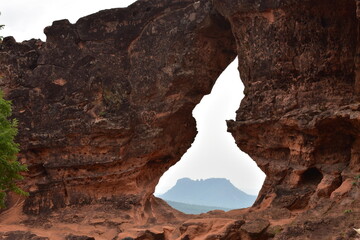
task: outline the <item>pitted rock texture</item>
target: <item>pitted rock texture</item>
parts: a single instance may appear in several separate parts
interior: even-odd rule
[[[84,236],[97,239],[221,239],[225,240],[258,239],[356,239],[356,233],[352,228],[360,228],[360,168],[359,121],[360,117],[359,86],[359,2],[352,0],[317,0],[313,1],[275,0],[218,0],[210,1],[142,0],[126,9],[107,10],[82,18],[75,24],[70,24],[67,20],[57,21],[45,30],[47,41],[31,40],[20,44],[7,37],[1,45],[0,60],[1,87],[14,104],[14,114],[20,123],[21,161],[28,164],[30,169],[24,186],[31,194],[24,202],[9,198],[10,209],[0,214],[0,232],[7,234],[17,230],[34,235],[64,239],[68,236]],[[226,212],[214,211],[196,216],[186,215],[171,209],[165,202],[152,196],[157,181],[168,168],[177,162],[193,141],[196,131],[191,112],[203,95],[208,93],[219,74],[237,54],[239,58],[239,71],[245,86],[245,96],[238,111],[236,120],[227,122],[229,129],[241,149],[250,155],[268,177],[253,208]]]
[[[359,204],[359,187],[356,180],[360,173],[359,144],[359,88],[357,66],[358,62],[359,32],[359,23],[357,18],[355,1],[319,1],[255,1],[251,4],[247,1],[215,1],[216,8],[230,21],[236,39],[240,74],[245,86],[245,96],[238,111],[236,120],[228,122],[229,131],[233,134],[238,146],[252,157],[267,176],[266,180],[255,205],[260,207],[265,202],[272,207],[287,209],[293,213],[299,211],[321,215],[317,217],[311,216],[317,221],[325,219],[324,213],[338,208],[339,215],[343,215],[345,204],[350,209]],[[299,234],[302,236],[291,236],[285,231],[276,235],[276,239],[318,239],[319,232]],[[323,232],[320,239],[331,239],[339,233]],[[345,224],[360,224],[358,207],[356,207],[357,220]],[[345,230],[350,230],[350,226],[343,226]],[[315,208],[319,213],[314,213]]]
[[[113,201],[122,209],[138,209],[140,217],[161,175],[171,166],[177,162],[190,146],[196,134],[196,125],[191,113],[204,94],[208,94],[220,73],[235,57],[235,44],[228,23],[214,10],[210,1],[141,1],[126,9],[115,9],[104,11],[79,19],[76,24],[71,24],[66,20],[56,21],[44,30],[47,37],[46,43],[35,40],[16,44],[11,38],[4,39],[1,52],[1,67],[2,85],[9,99],[13,101],[14,115],[20,122],[19,141],[22,149],[21,160],[29,166],[27,185],[31,195],[26,201],[24,212],[35,214],[71,205],[87,204],[99,201]]]
[[[341,184],[340,175],[353,175],[360,170],[358,157],[351,153],[357,134],[356,122],[358,117],[355,66],[357,45],[357,30],[358,25],[354,1],[305,1],[300,4],[293,1],[275,1],[269,5],[259,0],[256,4],[245,5],[237,2],[241,12],[233,13],[234,7],[227,9],[231,4],[224,0],[218,7],[222,13],[228,17],[232,24],[237,41],[241,77],[246,87],[246,96],[242,102],[235,122],[229,122],[229,129],[233,134],[240,148],[249,153],[268,176],[273,175],[278,177],[269,177],[265,185],[278,185],[282,183],[289,189],[289,185],[294,186],[312,184],[315,189],[322,179],[330,184],[333,189],[321,190],[326,197]],[[304,177],[309,170],[309,177]]]

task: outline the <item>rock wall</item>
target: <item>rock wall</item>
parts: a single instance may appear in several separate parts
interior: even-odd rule
[[[291,214],[298,212],[308,212],[307,217],[321,214],[316,221],[324,220],[323,214],[337,206],[339,215],[343,215],[344,208],[353,209],[358,204],[359,188],[356,182],[360,172],[359,145],[359,88],[357,67],[358,63],[358,34],[359,24],[356,14],[356,3],[350,0],[338,1],[318,1],[255,1],[251,4],[247,1],[216,1],[216,7],[231,23],[236,40],[241,78],[245,86],[245,96],[237,113],[236,121],[228,121],[229,130],[236,140],[238,146],[252,157],[267,176],[266,180],[255,205],[261,208],[264,202],[274,208],[290,210]],[[307,229],[302,229],[304,234],[297,238],[286,231],[277,237],[280,239],[318,239],[316,233],[305,233]],[[320,239],[333,239],[340,233],[324,232]],[[359,225],[359,221],[351,219],[352,224]],[[343,224],[342,228],[350,231],[350,227]],[[338,221],[333,218],[328,224]]]
[[[139,204],[141,210],[151,195],[161,175],[171,166],[177,162],[190,146],[196,134],[196,125],[191,113],[204,94],[208,94],[220,73],[235,57],[235,43],[229,26],[221,16],[213,11],[211,3],[205,1],[141,1],[126,9],[115,9],[104,11],[79,19],[75,25],[65,20],[56,21],[44,30],[47,37],[46,43],[36,40],[16,44],[12,38],[5,38],[1,50],[1,65],[2,85],[14,105],[14,115],[20,122],[21,161],[29,165],[27,187],[32,195],[26,200],[25,213],[38,213],[65,206],[89,203],[96,201],[115,201],[124,208],[131,208]]]
[[[359,188],[360,184],[359,135],[359,21],[359,2],[352,0],[317,0],[313,1],[273,0],[216,0],[212,1],[142,0],[127,8],[107,10],[82,18],[74,25],[65,20],[57,21],[45,29],[47,41],[32,40],[17,44],[12,38],[5,38],[0,51],[0,85],[14,104],[14,115],[20,122],[21,161],[29,165],[25,186],[31,194],[22,205],[16,204],[2,214],[3,233],[14,229],[24,231],[9,234],[31,235],[25,226],[30,226],[34,234],[65,239],[71,234],[86,235],[101,239],[122,239],[128,237],[140,239],[355,239],[357,233],[351,228],[360,227]],[[196,133],[195,122],[191,115],[192,110],[202,97],[209,92],[217,77],[237,54],[239,58],[239,70],[245,86],[245,96],[238,111],[236,120],[227,124],[239,147],[250,155],[268,176],[253,208],[226,212],[216,211],[198,216],[183,215],[151,195],[161,175],[171,166],[175,164],[190,146]],[[17,215],[16,220],[7,216]]]
[[[262,192],[263,197],[271,192],[282,191],[282,188],[298,190],[303,186],[314,191],[311,195],[328,198],[334,190],[342,184],[346,178],[356,174],[360,169],[358,154],[356,153],[358,108],[357,87],[355,68],[357,44],[357,29],[358,25],[354,1],[305,1],[300,3],[275,1],[269,5],[259,1],[258,5],[243,5],[240,1],[236,7],[225,1],[220,4],[219,8],[231,21],[237,41],[241,77],[246,87],[246,95],[238,112],[236,121],[229,121],[229,129],[233,134],[240,148],[251,155],[268,177]],[[290,201],[282,207],[297,208],[295,201]],[[232,13],[235,8],[240,8],[241,12]],[[303,200],[301,205],[307,205]]]

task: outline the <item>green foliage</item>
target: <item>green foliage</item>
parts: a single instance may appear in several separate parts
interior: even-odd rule
[[[351,184],[354,186],[358,186],[358,183],[360,183],[360,175],[358,175],[354,177],[354,182]]]
[[[280,226],[275,226],[273,230],[273,231],[275,235],[281,233],[283,230],[284,229]]]
[[[12,120],[8,120],[11,114],[11,102],[3,99],[3,94],[0,90],[0,208],[5,207],[6,192],[11,191],[21,195],[29,195],[25,192],[16,185],[16,180],[22,180],[23,178],[20,174],[20,172],[28,170],[26,166],[21,164],[17,161],[17,153],[19,152],[19,148],[18,144],[14,142],[14,138],[17,133],[17,123],[16,119]]]
[[[351,209],[348,209],[344,210],[344,212],[345,214],[352,213],[352,210]]]

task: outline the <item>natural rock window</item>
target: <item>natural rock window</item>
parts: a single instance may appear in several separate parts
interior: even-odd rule
[[[177,180],[183,178],[199,179],[220,178],[229,179],[233,185],[245,193],[252,196],[252,200],[246,199],[246,196],[243,197],[244,204],[239,204],[236,208],[248,207],[252,205],[263,183],[265,175],[257,166],[253,160],[239,149],[230,133],[227,132],[226,120],[235,118],[235,112],[239,107],[243,94],[243,86],[237,69],[238,61],[236,58],[222,74],[218,79],[212,90],[211,94],[205,96],[199,104],[194,108],[193,115],[197,122],[197,127],[198,133],[190,149],[184,155],[180,161],[166,172],[160,180],[155,194],[165,199],[175,196],[167,194],[163,196],[161,195],[175,185]],[[211,192],[210,188],[217,184],[214,180],[211,184],[204,182],[194,182],[199,189],[201,184]],[[172,189],[173,194],[181,190]],[[190,198],[186,198],[187,201],[194,200]],[[178,183],[183,185],[185,180]],[[187,189],[192,196],[190,189]],[[178,184],[176,187],[181,188]],[[221,206],[212,206],[215,207],[223,207]]]

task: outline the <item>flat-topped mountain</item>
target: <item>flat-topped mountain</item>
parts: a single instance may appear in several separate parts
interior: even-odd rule
[[[176,185],[165,193],[157,196],[167,201],[172,201],[189,204],[205,206],[212,206],[219,207],[217,209],[225,208],[228,209],[233,209],[249,207],[253,204],[256,199],[256,196],[250,195],[240,190],[233,185],[229,180],[222,178],[213,178],[202,180],[194,180],[187,178],[182,178],[177,181]]]

